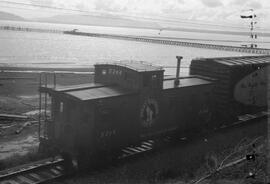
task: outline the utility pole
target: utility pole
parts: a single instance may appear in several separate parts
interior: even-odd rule
[[[258,16],[254,13],[254,10],[252,9],[247,10],[251,12],[250,13],[249,15],[241,15],[239,16],[243,19],[250,19],[250,34],[251,42],[250,47],[252,48],[256,48],[257,46],[258,45],[253,42],[257,39],[257,35],[255,31],[254,32],[255,26],[256,23],[257,25],[257,21],[254,19]]]

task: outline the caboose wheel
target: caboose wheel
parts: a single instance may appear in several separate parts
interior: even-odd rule
[[[81,171],[85,170],[89,168],[90,168],[90,163],[86,156],[80,155],[78,156],[77,157],[78,169]]]
[[[66,152],[62,152],[61,155],[64,160],[64,164],[63,167],[64,165],[64,170],[66,174],[69,174],[73,172],[75,168],[74,167],[72,162],[72,158],[70,154]]]
[[[38,150],[39,153],[46,153],[46,152],[50,145],[49,146],[48,140],[41,138],[40,139]]]
[[[43,143],[44,142],[40,142],[38,148],[38,153],[44,153],[45,151],[45,147]]]
[[[96,154],[94,154],[90,152],[86,152],[80,151],[82,152],[78,153],[77,158],[78,168],[80,171],[89,170],[97,168],[99,160]]]
[[[80,152],[77,157],[78,169],[82,171],[85,170],[92,170],[101,168],[116,160],[116,153],[112,152],[108,153],[108,152],[101,151],[99,152],[90,153],[88,152]]]

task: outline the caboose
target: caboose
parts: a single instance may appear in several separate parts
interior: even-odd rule
[[[40,86],[40,92],[51,98],[51,117],[45,120],[46,130],[43,136],[43,141],[48,141],[56,147],[58,151],[68,153],[72,158],[76,158],[79,164],[84,164],[102,155],[112,155],[122,148],[128,145],[137,144],[141,141],[151,138],[169,134],[180,134],[184,136],[190,131],[195,132],[201,128],[206,127],[211,118],[211,96],[214,83],[212,79],[198,76],[193,76],[179,77],[179,73],[181,57],[177,57],[178,61],[178,66],[176,76],[164,76],[164,72],[163,68],[141,61],[124,61],[112,63],[101,63],[95,65],[95,74],[93,83],[73,86],[56,86],[52,87],[44,86]]]

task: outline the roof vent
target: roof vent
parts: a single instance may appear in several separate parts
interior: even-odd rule
[[[177,86],[180,84],[179,76],[180,74],[180,69],[181,61],[183,57],[181,56],[176,56],[177,60],[176,76],[176,78],[174,82],[174,85]]]

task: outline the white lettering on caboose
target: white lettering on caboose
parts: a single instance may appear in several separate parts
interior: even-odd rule
[[[116,135],[116,130],[114,129],[112,130],[105,130],[100,132],[100,138],[109,137],[114,136],[112,135]]]

